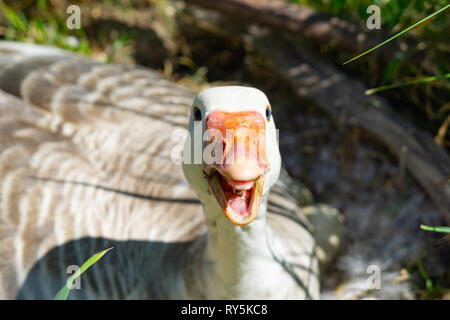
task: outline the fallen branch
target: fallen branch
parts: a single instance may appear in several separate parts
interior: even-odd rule
[[[264,26],[267,26],[300,35],[317,44],[321,44],[329,46],[335,46],[339,49],[350,52],[355,53],[368,50],[380,42],[380,39],[376,39],[371,35],[361,30],[357,25],[339,18],[326,14],[318,12],[311,8],[295,4],[291,4],[282,0],[222,0],[218,1],[204,0],[185,0],[185,2],[194,4],[206,8],[215,10],[228,15],[234,18],[244,19],[250,22],[256,22]],[[380,47],[376,54],[386,60],[392,59],[396,51],[392,46]]]

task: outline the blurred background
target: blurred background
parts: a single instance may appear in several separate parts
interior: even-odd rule
[[[347,0],[276,0],[272,1],[230,0],[217,1],[197,0],[126,0],[112,1],[16,0],[0,2],[0,35],[2,39],[57,46],[103,62],[141,65],[158,70],[166,78],[187,86],[197,92],[209,86],[228,84],[245,84],[258,87],[268,95],[280,133],[280,146],[287,171],[305,185],[305,200],[331,204],[342,212],[346,219],[345,242],[340,256],[324,273],[324,298],[337,295],[348,298],[377,295],[376,291],[365,293],[360,284],[367,278],[366,268],[371,262],[382,266],[385,282],[384,298],[450,299],[450,255],[448,235],[420,230],[420,224],[449,225],[449,171],[448,152],[450,148],[450,85],[448,79],[441,77],[450,71],[449,10],[442,12],[384,46],[348,64],[344,62],[448,5],[447,0]],[[369,14],[366,9],[373,4],[380,6],[381,28],[369,30],[366,24]],[[80,29],[69,30],[67,7],[76,4],[81,10]],[[429,185],[426,171],[438,167],[444,179],[440,185]],[[393,84],[399,86],[372,94],[366,90]],[[441,78],[410,85],[404,83],[432,76]],[[420,159],[426,164],[418,166],[414,159]]]

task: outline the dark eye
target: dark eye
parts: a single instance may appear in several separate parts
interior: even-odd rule
[[[266,117],[267,121],[270,121],[271,115],[271,109],[268,105],[266,108]]]
[[[201,121],[202,119],[202,114],[201,110],[198,107],[194,107],[193,110],[193,115],[194,121]]]

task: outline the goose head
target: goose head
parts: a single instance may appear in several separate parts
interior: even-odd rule
[[[277,132],[272,115],[270,104],[265,94],[259,90],[254,88],[238,86],[226,86],[207,89],[198,94],[192,104],[188,129],[189,134],[186,140],[183,152],[183,172],[189,184],[194,188],[203,204],[212,204],[221,208],[212,212],[221,212],[230,221],[236,225],[247,225],[257,217],[265,216],[265,206],[260,206],[262,199],[265,199],[270,188],[277,180],[280,172],[281,162],[277,137]],[[205,210],[206,218],[211,214]]]

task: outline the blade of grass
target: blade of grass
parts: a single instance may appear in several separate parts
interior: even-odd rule
[[[372,48],[353,58],[343,63],[343,65],[344,65],[355,60],[368,53],[374,50],[391,41],[396,38],[412,29],[422,23],[440,13],[450,7],[450,3],[448,5],[444,7],[432,14],[426,17],[407,28],[381,43]]]
[[[450,233],[450,227],[440,226],[432,226],[422,225],[420,226],[422,230],[431,231],[437,232]]]
[[[2,2],[1,4],[0,2],[0,7],[7,20],[12,27],[18,31],[26,32],[28,28],[28,22],[26,18],[23,14],[24,13],[17,13],[12,9],[8,6]]]
[[[446,78],[450,78],[450,73],[448,73],[443,75],[437,76],[432,76],[424,78],[414,80],[410,81],[404,83],[387,85],[374,88],[366,90],[365,93],[367,95],[386,90],[402,87],[416,84],[425,83],[437,80]]]
[[[419,272],[426,283],[426,287],[427,291],[431,291],[433,289],[433,285],[432,281],[429,277],[422,263],[421,259],[418,259],[417,264],[419,271]]]
[[[64,286],[60,289],[56,295],[55,294],[54,300],[67,300],[68,295],[71,288],[76,278],[78,277],[92,265],[100,259],[107,252],[112,249],[114,248],[112,247],[95,254],[91,257],[76,271],[74,275],[73,275],[69,278]]]

